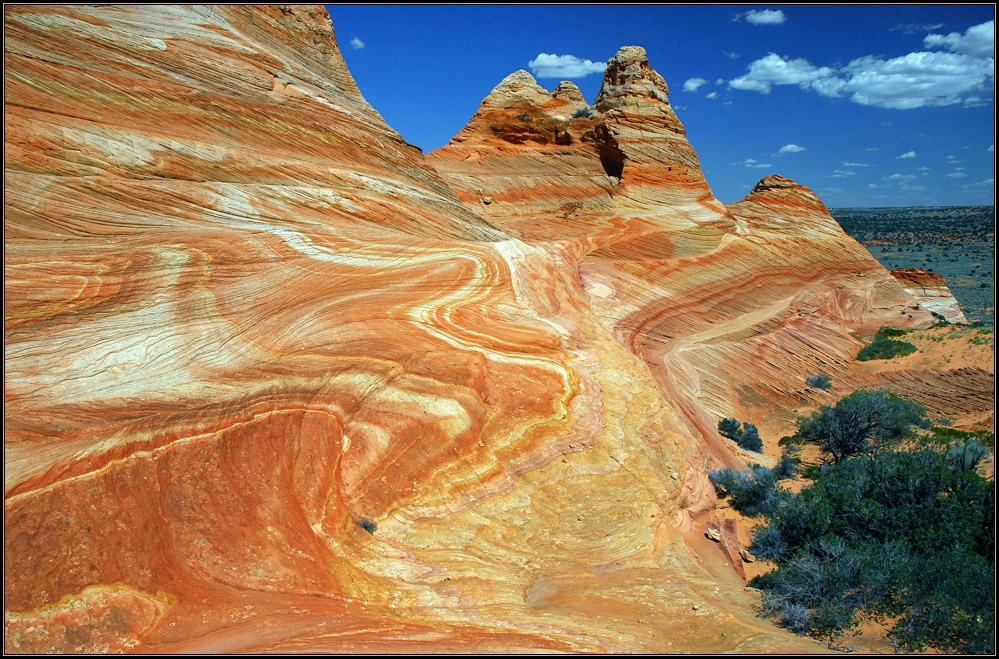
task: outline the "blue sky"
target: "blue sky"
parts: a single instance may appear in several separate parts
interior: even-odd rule
[[[644,46],[652,66],[668,80],[671,101],[686,129],[714,193],[727,204],[745,197],[759,178],[776,172],[811,187],[829,207],[995,204],[994,5],[484,5],[327,5],[346,61],[365,98],[406,140],[428,152],[446,144],[466,124],[484,98],[507,74],[522,68],[533,72],[542,86],[552,90],[562,78],[574,80],[592,104],[601,86],[603,64],[623,45]]]

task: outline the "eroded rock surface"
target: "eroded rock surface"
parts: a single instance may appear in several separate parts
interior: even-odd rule
[[[709,464],[739,465],[744,455],[716,435],[716,417],[798,401],[803,379],[820,365],[852,374],[853,331],[875,329],[913,301],[890,275],[842,232],[807,187],[768,178],[743,202],[727,209],[712,196],[668,99],[668,89],[639,48],[624,48],[610,64],[604,89],[592,108],[570,82],[550,94],[523,71],[504,79],[450,146],[425,161],[363,100],[340,55],[329,18],[319,6],[219,6],[5,6],[5,650],[9,652],[387,652],[430,651],[797,652],[821,648],[753,617],[753,594],[731,585],[719,588],[684,545],[679,530],[714,501],[705,473]],[[905,325],[930,322],[928,312],[912,312]]]
[[[921,306],[950,323],[967,324],[967,319],[950,290],[946,285],[942,275],[938,273],[929,272],[921,268],[902,268],[891,272],[907,292],[915,298]]]

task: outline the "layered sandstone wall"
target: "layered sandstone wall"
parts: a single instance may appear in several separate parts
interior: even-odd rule
[[[339,53],[330,19],[319,6],[5,6],[5,649],[10,652],[432,651],[809,651],[818,647],[754,618],[752,593],[709,577],[678,532],[713,503],[707,468],[751,459],[716,435],[716,416],[742,410],[787,409],[801,389],[782,380],[822,366],[856,377],[849,362],[859,338],[912,302],[897,282],[842,233],[807,188],[770,178],[744,202],[727,208],[714,199],[668,98],[668,88],[638,48],[624,48],[610,64],[602,93],[592,108],[568,82],[549,95],[523,71],[504,80],[451,145],[425,160],[364,101]],[[931,321],[928,313],[912,312],[908,326]]]

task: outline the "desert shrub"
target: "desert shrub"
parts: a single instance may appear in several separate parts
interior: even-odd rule
[[[908,330],[903,329],[884,326],[880,328],[876,336],[888,338],[899,337],[908,334]]]
[[[916,427],[926,428],[930,425],[924,409],[919,404],[899,397],[884,390],[857,390],[838,401],[835,406],[823,406],[808,417],[799,417],[797,421],[798,435],[806,440],[818,445],[835,463],[848,456],[864,453],[873,456],[885,448],[911,436]]]
[[[881,327],[870,344],[861,349],[857,356],[858,361],[882,360],[911,354],[918,351],[915,345],[905,341],[900,341],[893,337],[905,336],[909,331],[899,328]]]
[[[763,443],[757,428],[754,424],[746,422],[744,426],[743,430],[736,439],[737,443],[744,449],[756,452],[762,452],[763,448]]]
[[[357,524],[363,529],[372,535],[377,530],[377,526],[375,521],[367,517],[357,520]]]
[[[733,508],[750,517],[756,517],[779,506],[785,491],[777,486],[777,479],[772,470],[762,466],[754,464],[747,470],[723,469],[709,472],[709,478],[719,496],[731,496]]]
[[[831,383],[831,379],[828,375],[822,374],[816,374],[808,377],[807,379],[807,383],[809,387],[826,391],[830,389],[832,385]]]
[[[747,450],[758,452],[762,452],[763,448],[763,443],[757,428],[754,424],[750,423],[741,424],[737,419],[731,418],[726,418],[718,423],[719,433],[723,436],[733,440],[741,447]]]
[[[587,118],[592,116],[594,114],[590,108],[583,108],[578,110],[573,114],[573,118]]]
[[[857,356],[858,361],[886,360],[899,356],[905,356],[919,351],[916,346],[908,342],[882,337],[876,337],[871,343],[861,349]]]
[[[755,556],[776,562],[778,568],[755,578],[749,584],[762,590],[761,614],[792,630],[832,639],[865,616],[893,624],[889,637],[898,649],[914,653],[929,647],[952,653],[994,653],[995,565],[995,496],[994,483],[974,472],[955,467],[942,448],[926,443],[910,451],[887,450],[868,460],[852,456],[814,472],[815,482],[795,494],[777,487],[760,468],[732,480],[729,494],[736,509],[745,504],[738,499],[746,495],[765,522],[754,531],[751,548]],[[758,505],[769,497],[776,500],[769,505]],[[760,491],[769,487],[773,494]]]
[[[961,470],[974,471],[982,461],[990,455],[989,449],[974,439],[969,437],[957,442],[947,450],[946,457],[954,467]]]
[[[733,440],[741,430],[741,424],[736,418],[726,418],[718,423],[718,429],[720,434]]]

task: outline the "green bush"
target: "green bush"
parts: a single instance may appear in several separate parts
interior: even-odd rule
[[[892,625],[889,637],[898,651],[919,652],[928,647],[948,653],[994,653],[995,609],[995,484],[968,467],[985,447],[954,429],[935,429],[934,442],[925,442],[908,451],[897,450],[897,444],[923,416],[919,406],[886,393],[859,391],[812,416],[819,418],[840,418],[839,431],[856,435],[846,444],[870,448],[873,437],[892,438],[879,450],[840,455],[834,463],[807,470],[814,482],[795,494],[780,486],[776,471],[754,465],[750,472],[714,471],[710,478],[721,495],[731,496],[733,508],[762,519],[753,534],[751,551],[760,558],[777,562],[777,569],[754,578],[749,584],[762,590],[762,615],[793,631],[833,639],[865,616]],[[946,434],[946,444],[936,438]]]
[[[808,377],[806,381],[809,387],[826,391],[832,388],[831,379],[828,375],[822,374],[816,374]]]
[[[869,391],[860,389],[839,400],[834,406],[823,406],[808,417],[799,417],[797,421],[798,435],[808,441],[815,444],[836,463],[848,456],[862,454],[874,456],[880,451],[913,435],[915,428],[928,428],[930,424],[924,409],[919,404],[899,397],[884,390]]]
[[[899,356],[905,356],[918,351],[915,345],[891,337],[905,336],[909,332],[903,329],[887,327],[881,327],[870,344],[861,349],[857,356],[858,361],[884,360]]]
[[[857,354],[857,361],[887,360],[899,356],[905,356],[919,351],[916,346],[908,342],[881,337],[876,337],[872,343],[866,346]]]
[[[763,448],[763,443],[757,428],[754,424],[750,423],[741,424],[737,419],[731,418],[726,418],[719,422],[718,427],[719,433],[723,436],[733,440],[741,447],[747,450],[758,452],[762,452]]]

